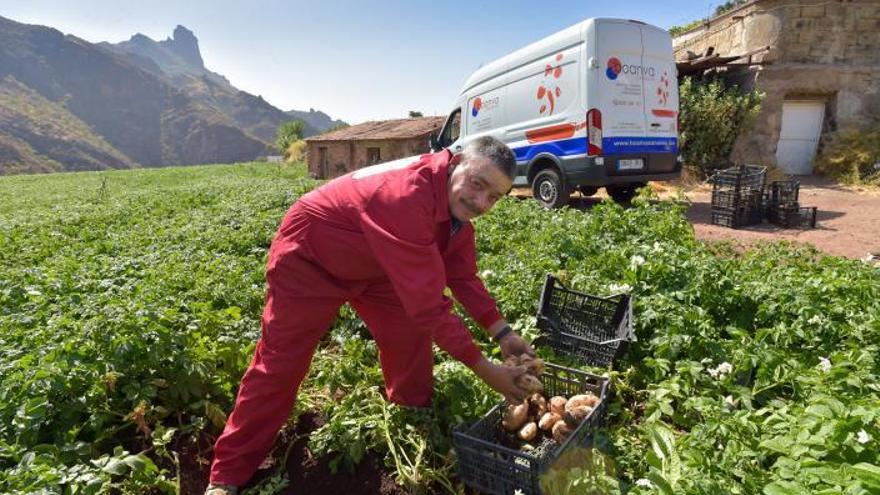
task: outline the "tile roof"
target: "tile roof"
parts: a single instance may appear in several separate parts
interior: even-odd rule
[[[438,132],[442,126],[446,118],[445,116],[431,116],[425,117],[387,120],[383,121],[370,121],[314,136],[304,139],[308,142],[325,141],[345,141],[368,140],[401,139],[420,137],[426,136],[433,132]]]

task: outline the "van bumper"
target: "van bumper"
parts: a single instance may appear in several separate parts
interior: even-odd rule
[[[621,184],[672,180],[680,177],[682,165],[677,155],[664,153],[641,155],[608,155],[601,157],[574,157],[561,160],[566,183],[569,188],[582,185],[598,187]],[[632,158],[642,159],[645,164],[644,170],[618,170],[618,160]]]

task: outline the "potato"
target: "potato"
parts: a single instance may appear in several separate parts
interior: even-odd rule
[[[544,370],[544,363],[542,359],[532,357],[527,354],[522,354],[520,357],[519,364],[527,367],[529,373],[537,377],[540,377]]]
[[[535,438],[537,433],[538,429],[537,425],[533,422],[528,422],[520,429],[518,433],[518,437],[522,440],[526,441],[530,441]]]
[[[539,393],[535,393],[530,397],[529,401],[533,411],[536,417],[541,417],[547,410],[547,406],[546,399]]]
[[[543,391],[543,386],[539,379],[527,373],[524,373],[516,378],[514,382],[516,386],[529,393],[532,394]]]
[[[524,424],[528,416],[528,401],[523,401],[522,403],[514,405],[515,404],[508,404],[503,414],[502,425],[507,431],[516,431]]]
[[[563,421],[559,421],[552,427],[552,435],[555,441],[562,443],[568,436],[574,430]]]
[[[531,356],[527,354],[523,354],[518,356],[509,356],[504,361],[505,365],[514,367],[517,366],[522,366],[526,367],[528,373],[536,377],[540,377],[544,370],[544,363],[542,359]]]
[[[584,406],[588,406],[594,408],[598,404],[599,400],[595,395],[591,394],[578,394],[580,395],[575,395],[569,398],[565,406],[565,411],[568,412],[572,410],[577,407]]]
[[[565,412],[565,407],[567,402],[566,398],[559,396],[555,396],[550,399],[550,404],[549,411],[557,414],[561,417]]]
[[[538,424],[541,430],[547,431],[551,431],[554,425],[558,422],[562,420],[562,418],[558,413],[548,412],[542,415]]]
[[[589,406],[579,406],[565,412],[564,419],[565,421],[570,427],[575,428],[585,419],[593,412],[593,408]]]

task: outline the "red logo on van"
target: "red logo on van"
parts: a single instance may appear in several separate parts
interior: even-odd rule
[[[471,113],[473,117],[477,116],[482,106],[482,101],[480,97],[476,97],[474,101],[472,106],[472,110]]]
[[[615,80],[620,73],[622,69],[622,65],[619,59],[615,57],[612,57],[608,59],[606,72],[606,76],[611,80]]]
[[[669,92],[668,88],[669,84],[669,80],[665,70],[660,79],[660,83],[657,89],[658,103],[664,106],[668,104]]]
[[[543,103],[538,110],[542,114],[549,109],[548,115],[552,115],[554,111],[556,99],[561,96],[561,88],[557,86],[556,82],[561,76],[563,71],[562,64],[563,54],[560,53],[555,56],[556,65],[546,64],[544,74],[544,82],[538,86],[536,98],[540,101],[546,99],[546,103]]]

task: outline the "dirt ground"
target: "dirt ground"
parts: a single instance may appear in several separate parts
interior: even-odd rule
[[[812,244],[827,253],[861,260],[872,253],[880,260],[880,190],[861,190],[839,185],[824,177],[800,177],[800,202],[802,206],[817,206],[817,224],[815,229],[787,229],[765,222],[759,225],[733,229],[711,224],[711,185],[703,184],[652,183],[652,187],[664,198],[674,197],[677,186],[681,186],[691,203],[686,215],[694,227],[697,238],[708,241],[731,240],[745,247],[760,241],[789,240],[795,242]],[[593,197],[581,197],[575,192],[569,206],[582,209],[588,209],[606,197],[603,189]],[[530,196],[530,190],[517,188],[513,193],[517,197],[525,198]]]
[[[741,228],[736,230],[711,224],[711,186],[703,186],[692,189],[686,193],[692,203],[687,214],[694,227],[697,238],[705,240],[733,240],[743,245],[763,241],[784,239],[796,242],[812,244],[826,253],[852,258],[863,258],[873,253],[880,255],[880,190],[859,190],[841,186],[823,177],[801,177],[799,202],[803,206],[817,206],[817,224],[815,229],[785,229],[766,222],[758,225]]]

